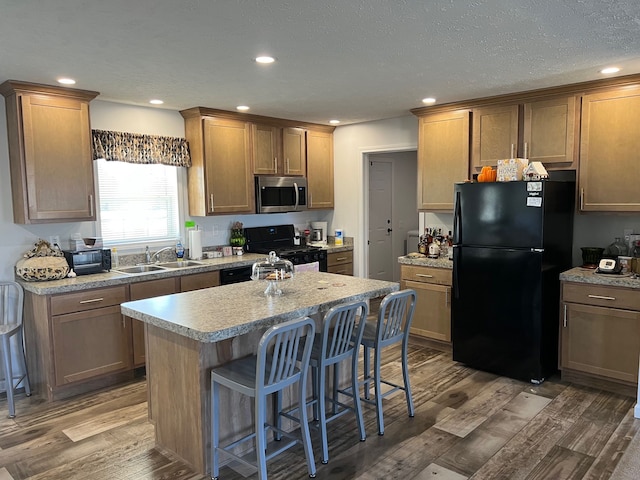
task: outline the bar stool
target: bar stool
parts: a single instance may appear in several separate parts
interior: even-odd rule
[[[399,390],[403,390],[405,393],[409,417],[414,417],[414,407],[411,392],[407,361],[407,354],[409,331],[413,317],[416,300],[415,290],[408,289],[388,294],[381,302],[376,322],[366,322],[361,343],[364,347],[364,366],[363,379],[360,383],[365,386],[363,402],[375,405],[378,427],[378,435],[384,435],[384,427],[382,399]],[[381,349],[402,341],[401,357],[403,380],[403,386],[381,379]],[[372,378],[370,374],[370,350],[374,349],[374,373]],[[381,388],[381,383],[394,387],[383,394]],[[370,383],[374,385],[375,399],[370,399]]]
[[[332,307],[324,316],[322,332],[315,334],[309,365],[312,372],[312,399],[306,405],[313,405],[314,419],[321,438],[322,454],[321,463],[328,464],[327,424],[349,412],[354,412],[361,442],[366,439],[358,388],[358,354],[368,310],[368,306],[364,301]],[[343,390],[338,388],[340,362],[351,360],[351,386]],[[326,397],[327,369],[333,365],[333,374],[332,397]],[[339,394],[351,397],[353,402],[352,407],[339,401]],[[287,418],[298,420],[290,414],[294,409],[281,415]],[[326,404],[327,400],[331,405],[331,412],[327,417]]]
[[[275,393],[274,410],[274,423],[278,423],[279,415],[276,411],[281,403],[280,395],[283,389],[298,382],[298,405],[305,405],[306,393],[306,381],[312,342],[303,341],[304,337],[313,338],[315,331],[314,321],[308,317],[304,317],[277,325],[268,329],[261,338],[256,355],[232,361],[219,367],[214,368],[211,373],[211,384],[212,400],[211,405],[212,439],[211,451],[212,465],[212,478],[217,479],[219,472],[219,453],[223,453],[244,464],[257,468],[259,480],[267,480],[266,462],[272,458],[298,443],[302,443],[305,453],[309,476],[315,478],[316,471],[307,418],[306,408],[300,408],[300,420],[301,440],[296,436],[278,429],[276,425],[268,425],[266,416],[267,396]],[[255,431],[223,447],[219,446],[219,393],[221,385],[254,398],[255,420]],[[255,463],[231,452],[237,445],[255,439],[255,447],[256,459]],[[278,439],[282,436],[289,438],[288,442],[267,453],[267,431],[270,429],[274,430]]]
[[[2,359],[9,412],[8,418],[15,418],[14,391],[22,382],[27,396],[31,395],[30,387],[25,358],[23,334],[23,303],[24,295],[22,287],[17,282],[7,281],[0,281],[0,307],[2,314],[0,321],[0,348],[2,352]],[[17,346],[20,352],[17,356],[24,374],[18,377],[14,377],[12,365],[11,339],[14,335],[16,339]]]

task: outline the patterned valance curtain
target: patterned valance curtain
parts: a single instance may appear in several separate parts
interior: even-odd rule
[[[159,136],[100,130],[92,130],[93,154],[93,160],[104,159],[108,161],[117,161],[140,164],[160,164],[185,167],[192,166],[187,141],[183,138]]]

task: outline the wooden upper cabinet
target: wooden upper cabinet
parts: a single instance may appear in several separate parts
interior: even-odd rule
[[[334,208],[334,185],[333,144],[333,134],[326,132],[309,130],[307,133],[307,164],[308,206],[311,209],[327,209]]]
[[[640,87],[614,89],[604,92],[584,95],[582,101],[582,121],[580,143],[580,169],[579,173],[580,207],[581,211],[607,211],[636,212],[640,211],[640,172],[638,158],[640,150]]]
[[[473,110],[472,159],[472,168],[477,172],[484,166],[496,166],[498,160],[516,157],[542,162],[547,169],[560,168],[576,168],[577,158],[577,141],[579,130],[579,103],[574,95],[569,95],[550,99],[535,100],[520,104],[480,107]]]
[[[194,115],[185,116],[185,134],[190,146],[192,165],[188,171],[189,213],[193,216],[201,216],[232,213],[255,213],[254,194],[254,184],[251,163],[251,124],[245,121]]]
[[[267,124],[252,124],[253,162],[253,173],[257,175],[271,175],[304,176],[306,172],[306,131],[300,128],[286,127],[280,127]]]
[[[420,116],[419,121],[418,169],[418,209],[430,211],[453,211],[454,193],[454,183],[466,180],[469,174],[469,110],[464,110],[446,113]]]
[[[485,166],[497,166],[497,160],[511,158],[518,153],[519,112],[519,105],[508,105],[506,106],[490,106],[473,109],[472,157],[472,167],[478,171]]]
[[[89,102],[97,96],[98,92],[60,88],[23,82],[8,81],[0,85],[0,92],[5,96],[14,218],[15,223],[27,224],[95,220],[95,199],[89,111]]]

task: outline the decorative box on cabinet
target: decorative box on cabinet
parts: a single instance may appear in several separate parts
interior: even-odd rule
[[[536,161],[542,162],[547,169],[560,168],[576,168],[579,125],[579,103],[573,95],[554,98],[527,101],[523,103],[504,105],[487,105],[473,109],[472,158],[472,168],[478,172],[483,166],[496,166],[498,160],[515,157],[526,158],[531,162]]]
[[[34,391],[50,400],[67,396],[94,388],[102,382],[106,385],[112,383],[110,375],[128,372],[132,368],[131,353],[131,324],[120,312],[120,304],[128,299],[128,290],[126,285],[47,296],[25,292],[25,309],[24,314],[27,363]]]
[[[435,341],[435,345],[449,350],[451,345],[451,297],[452,269],[402,264],[401,269],[401,289],[409,288],[416,291],[417,303],[410,333]]]
[[[560,324],[561,347],[560,352],[560,367],[563,379],[595,387],[635,396],[637,386],[640,349],[640,292],[635,289],[566,282],[562,282],[562,306]]]
[[[62,88],[9,80],[0,85],[0,91],[5,97],[14,219],[14,223],[27,224],[95,220],[94,183],[89,112],[89,102],[97,96],[98,92]]]
[[[453,211],[454,187],[455,182],[461,182],[469,178],[469,110],[464,110],[439,114],[426,115],[419,118],[418,174],[418,209],[432,211]]]
[[[328,253],[327,258],[327,269],[328,273],[333,273],[353,276],[353,251],[344,251],[340,252]]]
[[[638,163],[638,153],[640,149],[640,136],[637,129],[640,124],[640,87],[636,86],[608,90],[604,92],[584,95],[582,101],[582,120],[579,180],[581,211],[605,211],[636,212],[640,211],[640,171]]]
[[[253,160],[253,173],[257,175],[269,175],[302,176],[306,175],[306,131],[300,128],[288,127],[281,127],[268,124],[252,124]]]

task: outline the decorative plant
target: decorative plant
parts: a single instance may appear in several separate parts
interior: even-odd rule
[[[242,222],[237,221],[232,224],[231,228],[230,245],[235,246],[241,247],[245,245],[245,240]]]

